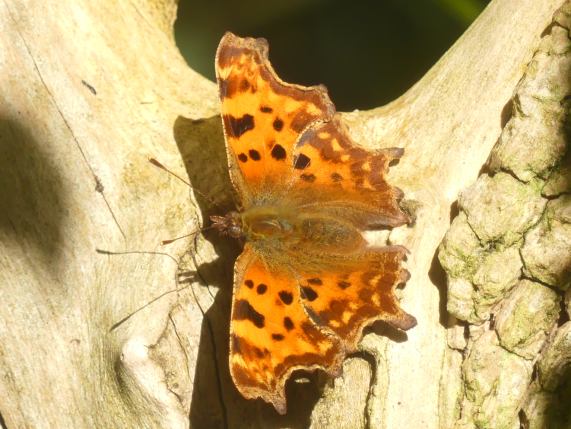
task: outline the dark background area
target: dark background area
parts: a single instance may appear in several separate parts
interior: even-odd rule
[[[270,59],[279,76],[287,82],[309,85],[322,83],[326,85],[332,99],[340,111],[378,107],[398,97],[419,79],[447,50],[486,6],[490,0],[355,0],[351,2],[339,0],[297,0],[279,1],[243,0],[239,1],[225,0],[196,1],[181,0],[175,30],[176,42],[191,68],[214,81],[214,56],[219,40],[225,31],[231,31],[241,36],[265,37],[270,43]]]

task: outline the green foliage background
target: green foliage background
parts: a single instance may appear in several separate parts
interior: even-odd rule
[[[355,0],[351,2],[340,0],[299,0],[277,1],[244,0],[240,1],[224,0],[197,1],[181,0],[175,32],[178,45],[191,67],[210,79],[214,79],[214,55],[220,37],[227,29],[241,36],[263,37],[269,40],[271,62],[281,78],[286,81],[308,85],[322,83],[326,85],[337,108],[342,111],[373,108],[387,103],[400,95],[420,78],[446,51],[486,6],[489,0]]]

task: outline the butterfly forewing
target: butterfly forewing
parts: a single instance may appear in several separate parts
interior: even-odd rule
[[[288,84],[278,78],[268,60],[268,45],[264,39],[239,38],[228,32],[220,42],[216,59],[216,71],[222,105],[222,116],[230,160],[236,167],[231,172],[234,178],[237,174],[244,177],[233,180],[245,189],[237,189],[242,195],[246,191],[255,196],[266,191],[268,187],[282,186],[285,179],[289,177],[292,163],[293,147],[300,134],[308,125],[317,120],[327,120],[334,114],[334,107],[328,97],[324,87],[306,87]]]

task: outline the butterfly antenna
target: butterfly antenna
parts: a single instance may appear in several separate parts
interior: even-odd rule
[[[167,295],[175,292],[179,292],[190,287],[191,285],[184,286],[179,288],[178,283],[175,276],[175,282],[178,286],[174,289],[170,290],[164,292],[142,306],[130,313],[114,324],[110,327],[109,332],[113,331],[137,313]],[[178,266],[178,261],[171,255],[167,253],[162,252],[146,251],[122,251],[118,252],[112,251],[96,248],[96,252],[100,254],[107,255],[124,255],[141,254],[158,255],[165,256],[169,258]],[[194,291],[191,287],[191,289],[194,296]]]
[[[205,231],[213,228],[214,227],[212,224],[211,226],[205,227],[200,229],[184,235],[173,239],[165,240],[161,241],[161,245],[167,245],[172,243],[180,239],[182,239],[196,234],[200,232],[204,232]]]
[[[113,331],[137,313],[142,310],[148,307],[155,302],[167,295],[175,292],[179,292],[189,287],[189,285],[180,288],[169,290],[159,295],[148,302],[134,311],[127,315],[117,322],[110,327],[109,332]]]
[[[189,187],[192,188],[191,184],[175,173],[166,167],[164,165],[154,158],[151,157],[148,159],[150,163],[159,168],[165,171],[175,177],[179,180],[184,183]]]
[[[193,188],[191,184],[187,181],[166,167],[164,165],[154,158],[150,157],[149,162],[155,166],[165,171],[184,183],[196,193],[202,197],[207,201],[213,205],[221,209],[220,205],[202,192],[196,188]],[[179,237],[182,238],[184,237]]]

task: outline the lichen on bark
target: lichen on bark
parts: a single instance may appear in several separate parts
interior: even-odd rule
[[[569,318],[569,304],[562,312],[563,292],[569,289],[571,272],[571,214],[569,154],[571,130],[570,111],[571,77],[570,2],[566,2],[554,17],[512,98],[512,112],[481,176],[459,197],[459,212],[440,246],[439,258],[448,278],[448,311],[458,319],[480,328],[470,329],[463,366],[464,389],[460,394],[461,409],[457,427],[496,428],[514,428],[522,424],[525,428],[560,427],[569,421],[570,415],[564,404],[570,390],[568,340],[569,322],[558,327],[559,322]]]

